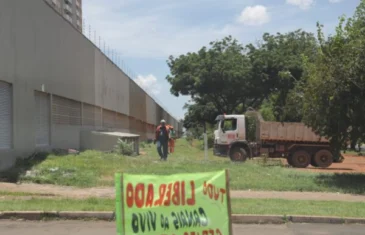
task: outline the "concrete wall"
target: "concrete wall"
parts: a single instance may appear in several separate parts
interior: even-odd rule
[[[157,107],[156,103],[150,96],[146,95],[146,107],[147,123],[153,124],[157,124],[160,120],[158,120],[157,115]]]
[[[162,117],[167,123],[169,120],[168,113],[164,110],[162,110]]]
[[[146,95],[146,107],[147,123],[146,133],[147,131],[147,139],[154,139],[154,131],[156,128],[157,123],[161,120],[158,120],[157,117],[157,105],[156,103],[150,96]]]
[[[96,96],[94,101],[92,104],[114,111],[127,115],[131,114],[130,113],[130,79],[122,72],[108,59],[102,54],[100,50],[94,48],[94,53],[95,57],[94,64],[91,68],[95,67],[95,87],[94,87]],[[83,100],[85,102],[89,101]]]
[[[143,121],[147,121],[146,108],[146,95],[142,88],[137,85],[134,81],[130,80],[129,85],[129,115],[139,120]]]
[[[163,109],[159,106],[161,105],[156,104],[156,125],[160,124],[159,123],[163,118]]]
[[[34,113],[35,106],[34,91],[38,90],[50,94],[52,108],[51,133],[50,138],[51,148],[80,148],[80,130],[87,129],[116,129],[138,134],[143,138],[147,138],[148,124],[157,124],[160,119],[167,117],[167,113],[154,101],[148,98],[144,91],[130,79],[106,57],[92,43],[42,0],[0,0],[0,80],[12,84],[13,132],[13,149],[0,150],[0,169],[6,168],[15,162],[15,158],[29,156],[35,149],[35,134]],[[57,123],[57,118],[54,114],[56,97],[72,101],[81,108],[77,112],[79,116],[79,123],[62,122]],[[73,109],[68,113],[70,119],[75,114]]]

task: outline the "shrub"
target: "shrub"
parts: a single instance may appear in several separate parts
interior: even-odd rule
[[[146,142],[140,142],[140,146],[141,148],[145,148],[146,146]]]
[[[211,132],[207,132],[207,139],[208,149],[213,148],[214,146],[214,134]],[[200,142],[199,140],[200,146],[198,147],[202,150],[204,150],[204,136],[202,135]]]
[[[133,143],[129,143],[125,141],[121,140],[123,139],[118,139],[117,143],[114,148],[114,152],[127,156],[132,156],[134,154],[133,147]]]
[[[194,140],[194,136],[189,132],[188,134],[187,132],[186,139],[191,146],[192,146]]]

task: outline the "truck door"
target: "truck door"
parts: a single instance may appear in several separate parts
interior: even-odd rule
[[[221,132],[220,139],[223,145],[224,144],[228,144],[236,140],[238,137],[237,119],[236,118],[232,118],[230,119],[226,119],[221,121],[220,124],[220,130]]]

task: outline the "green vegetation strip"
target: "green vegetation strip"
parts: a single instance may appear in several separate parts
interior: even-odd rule
[[[274,199],[232,199],[232,213],[237,214],[279,215],[301,215],[324,216],[355,217],[360,218],[365,216],[365,203],[355,202],[314,201],[301,201]],[[115,200],[90,198],[85,200],[59,199],[41,199],[19,200],[0,200],[0,211],[115,211]]]
[[[114,172],[122,172],[140,174],[170,174],[190,172],[203,172],[229,169],[231,179],[230,183],[233,190],[249,190],[284,191],[335,192],[361,194],[365,194],[365,174],[323,174],[283,167],[280,160],[271,159],[263,160],[249,160],[241,164],[235,164],[226,158],[212,156],[212,150],[209,151],[209,158],[205,161],[204,154],[198,142],[190,143],[182,138],[176,144],[175,153],[170,155],[167,162],[160,162],[154,145],[145,145],[143,150],[145,154],[135,157],[129,157],[111,153],[103,153],[95,151],[88,151],[75,155],[58,156],[50,155],[44,160],[40,162],[36,160],[18,165],[18,167],[7,173],[25,182],[83,187],[106,186],[114,186]]]
[[[25,192],[12,192],[4,191],[0,191],[0,196],[11,196],[15,197],[22,196],[42,196],[38,194],[29,193]]]

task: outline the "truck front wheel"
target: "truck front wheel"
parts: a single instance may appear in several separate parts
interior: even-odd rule
[[[331,152],[327,150],[323,149],[324,150],[320,150],[314,155],[313,160],[315,164],[317,167],[326,168],[330,166],[333,162],[333,156]]]
[[[235,162],[243,162],[247,160],[248,155],[245,149],[244,149],[240,147],[236,147],[231,151],[230,156],[231,160]]]
[[[311,161],[311,157],[310,157],[309,153],[303,150],[295,151],[291,158],[290,163],[292,163],[292,166],[298,168],[305,168],[309,165]]]

